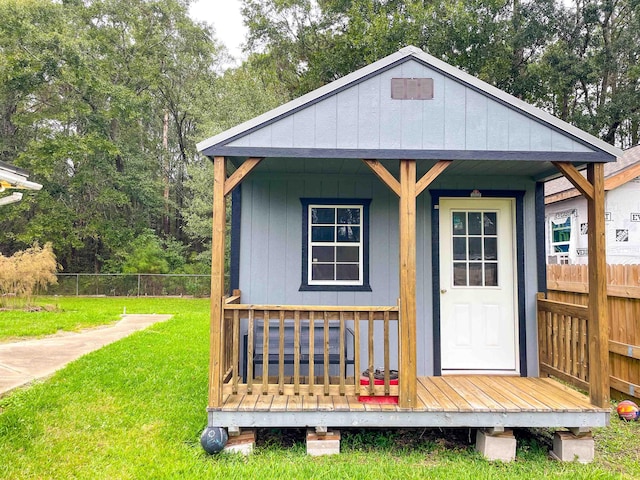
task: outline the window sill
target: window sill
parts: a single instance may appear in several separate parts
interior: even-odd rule
[[[326,291],[363,292],[371,292],[372,290],[369,285],[304,285],[304,284],[300,286],[299,291]]]

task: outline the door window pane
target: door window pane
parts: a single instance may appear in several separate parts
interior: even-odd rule
[[[485,235],[497,235],[497,214],[494,212],[486,212],[483,214],[484,232]]]
[[[469,212],[468,217],[468,225],[469,235],[482,235],[482,212]]]
[[[484,237],[484,260],[497,260],[497,238],[493,237]]]
[[[498,265],[495,263],[485,263],[485,286],[498,286]]]
[[[467,286],[467,263],[453,263],[453,274],[454,286]]]
[[[467,242],[465,237],[453,237],[453,260],[467,260]]]
[[[471,237],[467,240],[469,240],[469,260],[482,260],[482,239],[479,237]]]
[[[483,286],[483,274],[482,263],[469,263],[469,286]]]
[[[466,212],[453,212],[452,221],[453,235],[466,235]]]

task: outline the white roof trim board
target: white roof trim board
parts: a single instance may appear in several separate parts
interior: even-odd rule
[[[550,114],[519,99],[432,56],[413,46],[407,46],[399,51],[309,93],[217,135],[198,143],[197,150],[207,155],[216,155],[216,149],[224,146],[241,137],[275,121],[292,114],[305,107],[389,68],[410,59],[414,59],[502,103],[510,108],[534,119],[596,150],[612,156],[611,161],[623,154],[621,150],[586,132],[557,118]]]

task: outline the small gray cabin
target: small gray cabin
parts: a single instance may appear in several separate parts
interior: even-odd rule
[[[233,429],[266,426],[307,426],[319,428],[349,426],[458,426],[490,428],[497,431],[516,426],[553,426],[586,429],[608,423],[608,359],[603,256],[597,254],[604,241],[602,166],[622,154],[616,148],[414,47],[407,47],[349,75],[198,144],[198,150],[214,162],[211,348],[208,426]],[[544,180],[563,175],[588,199],[589,213],[590,304],[588,310],[545,300]],[[565,347],[577,360],[552,363],[554,376],[587,374],[590,397],[572,392],[551,378],[541,378],[540,357],[566,346],[546,331],[561,317],[583,319],[585,344]],[[225,197],[232,196],[231,272],[225,272]],[[224,274],[230,274],[230,289],[225,288]],[[586,164],[587,179],[577,171]]]

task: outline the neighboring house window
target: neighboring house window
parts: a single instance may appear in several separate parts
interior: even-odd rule
[[[369,240],[369,208],[370,200],[350,199],[329,200],[325,199],[301,199],[303,207],[302,283],[301,290],[357,290],[370,291],[369,282],[368,248]]]
[[[557,263],[564,264],[569,264],[569,257],[572,223],[572,216],[567,216],[565,221],[560,223],[553,221],[551,223],[551,248],[553,253],[557,259]]]

